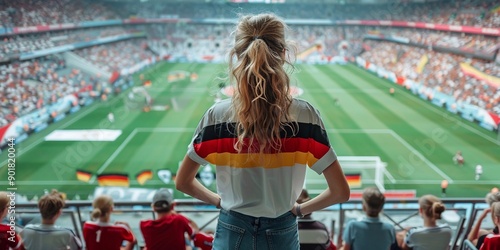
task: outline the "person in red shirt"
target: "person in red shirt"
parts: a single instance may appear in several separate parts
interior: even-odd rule
[[[0,224],[0,250],[6,250],[13,249],[15,250],[20,249],[24,249],[21,238],[15,230],[15,225],[10,225]],[[16,194],[10,194],[6,192],[0,192],[0,222],[6,216],[9,210],[9,206],[11,199]],[[9,221],[12,221],[9,217]]]
[[[140,222],[140,228],[145,241],[146,250],[153,250],[166,249],[167,245],[169,250],[186,250],[186,241],[185,234],[189,235],[189,238],[193,240],[196,247],[200,247],[203,249],[211,249],[211,243],[214,237],[208,234],[200,233],[197,226],[194,222],[182,215],[177,213],[174,209],[175,204],[172,193],[167,188],[160,188],[154,195],[152,203],[152,207],[157,215],[157,219],[144,220]]]
[[[496,250],[500,249],[500,234],[489,234],[485,237],[484,242],[481,246],[480,250]],[[491,206],[491,212],[492,220],[494,224],[497,228],[500,228],[500,202],[493,202]]]
[[[132,250],[137,241],[131,230],[127,222],[120,222],[110,223],[110,217],[114,207],[112,198],[107,195],[101,195],[94,199],[93,205],[94,209],[91,215],[93,219],[99,219],[96,221],[88,221],[84,223],[83,230],[83,234],[85,241],[87,250],[103,250],[101,249],[110,250]],[[123,249],[122,247],[123,241],[127,241],[128,243]]]

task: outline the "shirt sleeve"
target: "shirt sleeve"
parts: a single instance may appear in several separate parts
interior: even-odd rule
[[[394,226],[393,227],[390,223],[389,225],[391,229],[390,232],[390,236],[391,242],[396,242],[396,234]]]
[[[121,235],[125,241],[132,242],[136,239],[135,238],[133,234],[130,230],[129,228],[124,225],[123,224],[123,229],[121,233]]]
[[[188,233],[188,234],[192,239],[193,235],[193,227],[192,229],[191,224],[189,220],[185,217],[181,215],[180,218],[185,221],[184,222],[185,232]]]
[[[199,155],[198,151],[204,149],[200,148],[205,144],[202,143],[207,135],[207,126],[210,124],[211,118],[210,118],[213,111],[213,107],[208,109],[203,116],[200,121],[196,129],[192,139],[188,147],[187,155],[194,161],[201,165],[206,165],[210,163]]]
[[[414,242],[412,242],[412,236],[414,232],[417,229],[415,228],[411,228],[407,233],[404,240],[406,245],[411,248],[414,246]]]
[[[308,165],[311,169],[320,174],[330,165],[337,160],[337,156],[335,152],[331,146],[320,112],[314,107],[311,104],[307,103],[308,114],[309,118],[310,125],[309,138],[309,148],[310,156],[308,160]],[[298,120],[302,120],[305,118],[302,117]]]

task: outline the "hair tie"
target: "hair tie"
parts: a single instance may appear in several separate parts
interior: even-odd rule
[[[262,38],[259,36],[253,36],[253,40],[260,39]]]

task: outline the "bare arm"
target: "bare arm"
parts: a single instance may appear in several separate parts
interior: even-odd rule
[[[478,233],[481,227],[482,222],[486,217],[486,216],[491,210],[490,206],[489,208],[484,209],[480,216],[479,216],[478,220],[471,231],[470,232],[468,236],[468,240],[472,242],[473,241],[477,239],[478,239],[479,236]]]
[[[175,183],[176,189],[191,196],[207,203],[212,204],[218,207],[220,206],[220,196],[217,194],[211,191],[201,184],[195,177],[197,172],[199,168],[199,164],[194,161],[186,155],[177,173]]]
[[[120,224],[125,226],[129,229],[133,236],[133,241],[128,241],[127,245],[125,247],[121,247],[121,250],[133,250],[134,247],[137,243],[137,239],[133,233],[131,228],[129,224],[126,222],[120,221],[116,221],[115,224],[120,225]]]
[[[340,250],[350,250],[351,249],[349,244],[345,244],[340,248],[338,249]]]
[[[338,160],[335,161],[323,171],[324,178],[326,179],[328,185],[327,189],[320,194],[314,198],[302,204],[300,209],[302,214],[309,214],[327,207],[331,205],[347,201],[350,196],[350,189],[344,174],[338,161]],[[296,213],[295,208],[296,204],[291,211],[295,214]]]

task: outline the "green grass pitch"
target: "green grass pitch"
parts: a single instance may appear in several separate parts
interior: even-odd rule
[[[292,77],[292,84],[305,90],[301,98],[307,100],[320,110],[332,144],[339,156],[379,156],[386,163],[385,188],[390,190],[395,189],[416,190],[418,196],[429,193],[441,196],[440,182],[445,178],[450,181],[446,197],[483,197],[491,188],[500,184],[500,143],[497,139],[497,134],[486,130],[413,95],[404,89],[377,77],[353,65],[298,65]],[[57,189],[67,193],[69,198],[79,195],[84,200],[97,186],[97,182],[87,183],[76,180],[75,169],[84,169],[93,173],[128,172],[132,187],[156,188],[161,187],[175,188],[173,183],[165,184],[155,175],[158,169],[169,169],[175,173],[201,116],[208,107],[213,104],[218,87],[217,76],[225,71],[224,64],[161,63],[141,72],[145,78],[153,81],[149,91],[156,103],[170,104],[170,110],[144,112],[139,108],[131,108],[127,100],[127,91],[105,102],[97,102],[69,116],[16,146],[16,182],[19,193],[31,197],[43,194],[43,189]],[[113,142],[69,142],[45,141],[44,136],[57,129],[120,129],[123,133]],[[199,77],[192,83],[189,78],[174,82],[167,82],[168,74],[176,71],[196,72]],[[145,168],[155,171],[154,178],[141,187],[135,180],[135,175]],[[7,154],[0,154],[0,176],[5,176],[0,185],[7,186]],[[453,163],[452,158],[457,149],[462,151],[466,162],[461,168]],[[485,171],[480,180],[474,180],[474,167],[480,163]],[[115,123],[110,123],[106,116],[111,110],[115,116]],[[396,90],[394,95],[388,94],[391,86]],[[323,179],[309,173],[308,178]],[[176,198],[186,198],[181,194],[176,192]],[[321,189],[323,184],[316,184],[314,188]],[[136,73],[136,82],[140,82]]]

